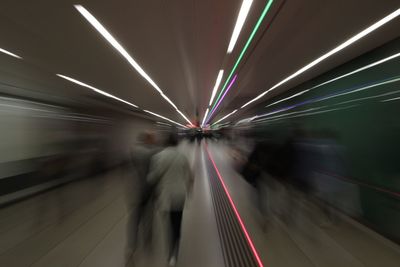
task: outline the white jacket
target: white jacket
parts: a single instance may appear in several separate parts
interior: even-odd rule
[[[149,173],[146,180],[152,185],[155,185],[155,189],[159,208],[164,211],[176,211],[183,210],[183,208],[188,190],[192,183],[192,174],[189,163],[185,155],[178,151],[177,147],[168,147],[152,157]]]

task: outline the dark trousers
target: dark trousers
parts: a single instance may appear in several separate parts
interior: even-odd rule
[[[143,237],[143,244],[149,246],[151,245],[152,237],[153,213],[153,203],[150,197],[145,199],[135,207],[132,210],[129,216],[128,223],[128,248],[132,250],[132,251],[136,251],[138,244],[139,229],[141,228],[141,232]]]
[[[181,229],[182,217],[183,211],[171,211],[169,212],[170,220],[171,233],[172,237],[170,251],[170,257],[178,255],[180,238],[181,233]]]

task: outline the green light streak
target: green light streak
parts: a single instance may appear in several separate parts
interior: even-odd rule
[[[269,0],[263,11],[254,28],[250,36],[241,52],[239,56],[224,85],[216,100],[215,99],[214,104],[209,114],[212,114],[212,111],[215,107],[225,90],[228,83],[232,77],[235,71],[242,59],[250,44],[254,38],[260,26],[266,15],[270,9],[271,5],[272,7],[273,0]]]

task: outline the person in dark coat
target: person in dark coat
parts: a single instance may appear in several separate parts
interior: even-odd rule
[[[130,260],[131,256],[137,249],[138,243],[139,228],[141,229],[143,234],[145,243],[149,243],[151,238],[152,214],[153,214],[152,201],[153,190],[146,180],[150,167],[150,163],[153,155],[157,153],[160,149],[156,145],[155,135],[152,132],[149,131],[139,134],[137,143],[130,153],[131,170],[132,170],[134,179],[129,182],[128,189],[128,207],[130,212],[127,227],[128,235],[126,249],[126,257],[127,265]]]

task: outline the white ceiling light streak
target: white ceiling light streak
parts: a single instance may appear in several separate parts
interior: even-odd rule
[[[176,109],[177,112],[191,125],[193,125],[191,122],[180,110]]]
[[[161,95],[166,101],[170,103],[170,105],[174,107],[175,110],[179,111],[176,105],[163,93],[161,93]]]
[[[400,53],[397,53],[393,55],[377,61],[360,68],[353,71],[337,77],[322,83],[315,86],[309,89],[311,90],[330,83],[357,73],[362,71],[368,69],[386,62],[396,58],[400,56]]]
[[[400,100],[400,97],[395,97],[397,98],[393,98],[380,101],[382,102],[387,102],[391,101]]]
[[[352,108],[360,106],[358,105],[351,105],[349,106],[348,106],[340,108],[335,108],[326,110],[318,111],[313,112],[305,113],[300,114],[286,117],[276,118],[269,118],[269,120],[257,121],[253,122],[256,124],[270,123],[271,122],[282,120],[294,118],[308,116],[316,115],[330,112],[334,111],[338,111]],[[325,105],[323,108],[326,107]]]
[[[158,122],[157,120],[156,124],[167,126],[171,126],[173,125],[166,123],[162,122]]]
[[[212,93],[209,103],[209,106],[206,111],[202,122],[201,127],[203,127],[209,112],[210,107],[214,99],[219,87],[220,83],[221,83],[224,72],[225,71],[221,69],[218,74],[217,77]]]
[[[110,33],[87,9],[80,5],[73,5],[80,13],[99,33],[119,52],[137,72],[147,81],[151,84],[153,88],[157,90],[160,94],[167,102],[173,106],[184,119],[188,121],[188,120],[184,114],[178,110],[176,105],[166,96],[160,88],[142,68],[130,55],[114,37]],[[188,122],[192,125],[190,121]]]
[[[334,105],[338,105],[350,103],[355,102],[366,100],[377,98],[379,98],[385,96],[396,94],[400,93],[400,90],[395,90],[397,91],[394,91],[382,94],[366,97],[359,98],[342,102],[334,104]]]
[[[201,126],[202,127],[203,127],[206,119],[209,112],[209,108],[208,107],[204,115],[204,116]]]
[[[272,119],[288,116],[296,114],[308,112],[321,109],[326,107],[328,106],[321,106],[323,107],[312,108],[304,110],[297,111],[285,113],[280,115],[273,116],[264,118],[257,120],[252,120],[252,122],[259,122],[266,121]]]
[[[0,48],[0,52],[16,58],[21,59],[23,58],[7,50]]]
[[[211,125],[214,125],[224,120],[232,115],[238,111],[238,109],[237,109],[233,111],[222,118]]]
[[[145,112],[155,116],[163,119],[175,124],[184,128],[188,128],[186,126],[172,120],[168,118],[158,114],[150,111],[148,110],[142,110]]]
[[[218,88],[221,82],[223,76],[224,70],[220,70],[218,74],[216,82],[214,87],[212,93],[209,104],[209,106],[211,105],[215,97],[216,93],[218,90]]]
[[[243,0],[239,14],[233,31],[230,42],[228,48],[227,53],[231,53],[233,50],[238,39],[240,33],[242,29],[247,17],[251,7],[253,0]]]
[[[250,123],[253,119],[257,118],[257,116],[253,116],[255,117],[247,118],[243,119],[239,121],[235,124],[237,126],[241,124],[245,124]]]
[[[276,114],[280,113],[293,109],[294,107],[280,109],[280,110],[275,111],[259,115],[256,115],[252,117],[246,118],[241,120],[236,124],[243,123],[259,122],[267,120],[274,118],[277,118],[283,116],[305,112],[306,112],[323,108],[328,106],[323,106],[316,108],[312,108],[305,110],[301,111],[297,111],[285,113],[280,115],[272,116],[270,116]]]
[[[264,95],[282,85],[293,79],[316,65],[335,54],[356,42],[384,25],[392,20],[396,18],[400,15],[400,8],[390,14],[386,16],[370,26],[360,32],[347,40],[328,52],[301,68],[297,71],[284,79],[267,90],[255,98],[245,104],[240,108],[243,108],[258,100],[264,96]]]
[[[290,99],[301,95],[311,90],[309,89],[302,91],[286,98],[279,100],[273,103],[266,106],[266,107],[270,107],[271,106],[279,103]]]
[[[150,77],[120,44],[104,27],[87,9],[80,5],[73,5],[89,23],[108,41],[139,73],[142,77],[146,79],[160,94],[162,91],[154,81]]]
[[[96,92],[105,96],[127,104],[136,108],[138,108],[138,106],[134,104],[122,99],[115,96],[106,92],[96,88],[92,86],[77,80],[67,76],[60,74],[55,74],[58,76],[69,81],[79,85],[90,89]]]

